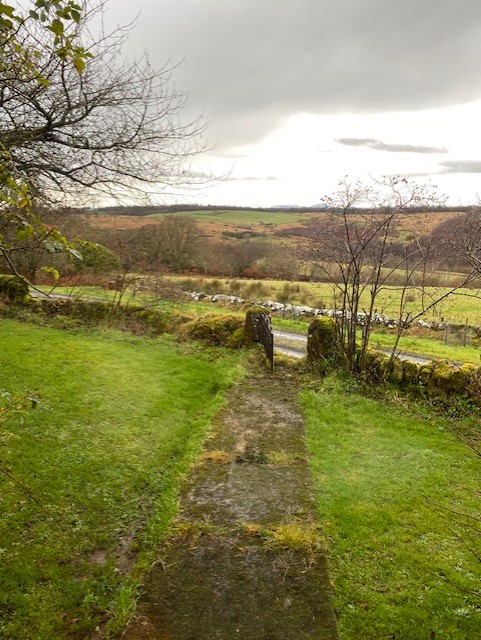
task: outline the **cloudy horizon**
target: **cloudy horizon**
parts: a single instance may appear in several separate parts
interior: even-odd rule
[[[325,0],[265,0],[228,3],[217,0],[165,0],[161,3],[144,0],[126,50],[131,55],[139,55],[146,49],[154,66],[161,67],[169,60],[177,66],[174,75],[175,86],[189,95],[186,117],[202,114],[208,123],[207,138],[211,150],[195,162],[194,170],[228,177],[206,188],[175,197],[202,203],[239,205],[314,204],[334,190],[339,178],[348,175],[354,179],[393,174],[409,175],[436,184],[453,204],[476,202],[481,164],[478,125],[481,113],[481,5],[464,0],[453,3],[448,0],[405,0],[402,4],[383,0],[339,0],[335,5]],[[105,13],[108,27],[128,22],[137,16],[129,0],[110,0]]]

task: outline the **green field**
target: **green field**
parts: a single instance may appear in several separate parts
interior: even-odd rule
[[[156,218],[170,216],[180,216],[192,218],[197,222],[205,222],[226,224],[241,227],[247,225],[275,225],[298,222],[308,220],[313,214],[305,214],[243,210],[213,210],[211,211],[183,211],[172,213],[166,213],[151,214],[147,217]]]
[[[479,637],[480,623],[479,603],[481,578],[479,520],[477,534],[475,521],[458,514],[479,518],[479,459],[466,448],[448,431],[446,423],[419,406],[405,409],[362,397],[334,380],[328,380],[318,392],[304,392],[303,401],[308,423],[308,444],[312,455],[311,465],[317,496],[319,516],[329,542],[331,576],[341,640],[369,640],[385,638],[400,640],[472,640]]]
[[[262,280],[214,278],[198,277],[168,276],[165,279],[183,286],[190,285],[192,289],[214,293],[232,293],[248,299],[265,300],[269,299],[323,308],[339,308],[340,296],[338,288],[332,284],[316,282],[293,282],[277,280]],[[447,322],[464,323],[467,318],[470,324],[481,325],[481,292],[474,289],[461,289],[456,293],[426,312],[425,319],[439,321],[442,316]],[[423,293],[415,288],[409,292],[410,301],[406,304],[406,310],[416,314],[428,305],[449,291],[447,287],[426,287]],[[394,317],[398,312],[402,288],[393,286],[382,290],[378,295],[376,308],[379,313]],[[369,300],[368,291],[361,297],[361,306],[367,308]]]
[[[169,338],[143,339],[124,334],[92,330],[73,333],[4,320],[0,324],[2,351],[0,362],[0,388],[17,397],[34,393],[37,408],[27,408],[24,416],[14,412],[0,430],[0,637],[15,640],[90,638],[97,625],[108,621],[111,629],[120,629],[134,604],[139,580],[155,558],[154,550],[165,533],[176,508],[176,494],[181,477],[199,450],[212,416],[221,404],[224,390],[242,373],[241,354],[189,344],[179,345]],[[7,400],[0,398],[3,407]]]

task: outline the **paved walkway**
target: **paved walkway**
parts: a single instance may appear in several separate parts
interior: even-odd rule
[[[124,640],[303,640],[336,640],[338,636],[333,612],[323,537],[316,524],[316,510],[306,456],[303,419],[297,404],[297,378],[287,370],[274,374],[252,374],[231,390],[227,404],[217,417],[214,434],[207,442],[204,453],[186,483],[181,500],[181,512],[171,536],[161,554],[161,561],[149,576],[136,616],[124,636]]]

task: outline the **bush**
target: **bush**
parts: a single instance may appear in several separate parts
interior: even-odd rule
[[[82,240],[75,243],[74,248],[81,254],[81,259],[74,257],[72,260],[73,269],[77,272],[85,272],[95,274],[105,274],[119,269],[120,265],[119,257],[110,249],[100,244],[88,241]]]
[[[14,275],[0,275],[0,296],[7,300],[9,302],[22,303],[29,294],[29,289],[27,283],[20,278]]]
[[[390,358],[381,352],[369,351],[366,358],[367,376],[369,380],[377,381],[384,380],[391,382],[399,386],[419,391],[424,390],[431,396],[438,396],[442,394],[446,396],[459,395],[469,396],[476,400],[476,395],[479,391],[478,376],[479,370],[475,365],[467,364],[460,367],[451,364],[447,361],[435,361],[419,365],[411,361],[402,361],[397,357],[390,367]]]

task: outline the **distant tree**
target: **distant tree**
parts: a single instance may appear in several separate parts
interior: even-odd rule
[[[248,268],[253,266],[255,262],[265,257],[269,253],[269,248],[266,242],[259,240],[246,240],[235,242],[223,243],[221,247],[221,253],[219,257],[219,263],[222,271],[230,276],[238,276],[242,275],[243,271]]]
[[[169,214],[165,216],[164,220],[157,226],[155,235],[157,248],[163,264],[173,271],[177,271],[191,267],[195,264],[196,253],[201,241],[201,232],[197,223],[191,218]]]
[[[481,274],[481,207],[473,206],[467,211],[459,213],[436,226],[430,234],[430,239],[443,247],[442,254],[442,267],[459,271],[469,271],[474,268]]]

